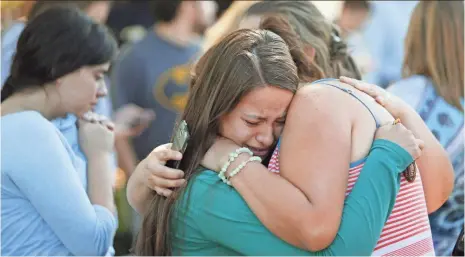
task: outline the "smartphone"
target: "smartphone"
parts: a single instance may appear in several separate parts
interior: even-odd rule
[[[185,151],[187,147],[188,141],[190,137],[186,121],[182,120],[176,128],[174,133],[171,139],[172,146],[171,149],[178,151],[184,154]],[[172,160],[171,160],[166,163],[166,166],[173,168],[179,168],[180,161]]]

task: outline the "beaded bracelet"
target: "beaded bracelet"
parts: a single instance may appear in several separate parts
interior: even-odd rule
[[[246,161],[245,161],[242,163],[237,167],[233,170],[227,179],[226,184],[231,185],[230,179],[234,176],[238,174],[249,162],[254,161],[260,162],[263,160],[260,157],[256,156],[252,156]]]
[[[226,177],[225,174],[231,163],[242,153],[247,153],[252,156],[253,156],[253,152],[249,149],[244,147],[240,148],[239,148],[229,154],[229,158],[225,165],[223,166],[218,175],[223,182],[225,183],[229,182],[228,181]]]

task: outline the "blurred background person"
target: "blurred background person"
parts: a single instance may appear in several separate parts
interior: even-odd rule
[[[122,168],[129,171],[133,170],[138,158],[142,158],[148,154],[154,146],[169,139],[177,114],[184,106],[191,63],[195,61],[199,51],[201,41],[196,29],[205,24],[208,19],[205,16],[203,5],[195,1],[157,1],[152,3],[155,20],[155,24],[142,40],[133,44],[116,62],[112,71],[112,84],[114,84],[113,100],[116,108],[127,104],[132,103],[155,112],[159,121],[155,123],[139,137],[134,138],[134,148],[126,142],[117,142],[117,146],[127,145],[131,147],[118,147],[119,154],[123,160]]]
[[[370,1],[344,1],[342,5],[342,10],[339,16],[336,20],[336,24],[338,25],[341,30],[341,37],[347,38],[350,34],[355,32],[360,29],[360,28],[369,17],[370,11]]]
[[[184,107],[187,97],[187,87],[190,77],[191,64],[195,61],[199,53],[202,40],[198,29],[208,27],[214,20],[215,12],[210,11],[213,7],[207,6],[216,2],[204,1],[189,1],[172,0],[168,1],[154,1],[151,6],[155,23],[147,32],[144,38],[128,47],[120,56],[112,69],[113,98],[115,109],[128,104],[134,104],[148,110],[154,111],[156,115],[156,121],[152,123],[148,129],[134,139],[116,138],[116,147],[120,167],[129,174],[133,171],[139,161],[152,151],[154,147],[170,140],[171,133],[173,129],[177,115]],[[134,233],[139,226],[137,217],[134,221]]]
[[[358,67],[363,77],[373,66],[371,57],[369,53],[362,34],[361,29],[363,25],[369,18],[371,11],[371,5],[370,1],[343,1],[342,9],[339,16],[334,20],[335,24],[339,26],[341,33],[341,37],[347,42],[349,54],[350,53]]]
[[[442,207],[430,215],[430,219],[436,253],[439,256],[450,255],[459,234],[464,225],[464,116],[463,112],[464,80],[464,8],[463,1],[421,1],[415,8],[410,23],[405,43],[405,57],[403,67],[403,74],[405,78],[392,85],[388,90],[393,94],[400,97],[417,110],[427,125],[449,154],[455,171],[455,184],[453,193]]]
[[[151,8],[151,1],[147,0],[133,1],[135,0],[130,0],[126,1],[115,1],[110,11],[106,25],[113,31],[115,36],[117,39],[120,46],[130,42],[134,42],[141,39],[145,34],[147,29],[148,29],[154,24],[154,17]]]
[[[6,30],[13,24],[17,21],[20,20],[24,20],[25,17],[34,3],[36,1],[1,1],[0,3],[1,19],[1,23],[2,35],[5,30]]]
[[[365,23],[361,30],[363,41],[371,58],[371,68],[367,74],[363,77],[365,81],[384,87],[400,79],[401,75],[403,55],[403,44],[407,31],[408,25],[412,11],[418,1],[370,1],[371,8],[371,13]]]
[[[152,27],[155,21],[154,18],[152,3],[155,1],[145,0],[130,0],[126,1],[115,1],[110,11],[107,24],[114,32],[121,46],[127,43],[133,43],[143,38],[148,30]],[[215,0],[217,8],[210,8],[214,6],[210,3],[207,3],[207,8],[214,12],[214,15],[207,14],[207,17],[217,19],[229,8],[233,1],[231,0]],[[205,27],[200,30],[200,34],[202,34]],[[208,0],[204,2],[213,2]]]

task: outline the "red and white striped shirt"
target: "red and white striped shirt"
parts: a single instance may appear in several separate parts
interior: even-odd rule
[[[435,256],[431,231],[421,178],[418,172],[414,182],[410,183],[402,176],[400,188],[394,207],[384,227],[380,238],[372,254],[374,256]],[[346,195],[349,195],[362,170],[364,163],[352,168],[349,171],[348,185]],[[279,173],[279,147],[277,147],[274,152],[270,161],[268,168],[271,172]]]

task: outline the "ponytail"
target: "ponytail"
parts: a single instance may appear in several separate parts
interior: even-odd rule
[[[301,82],[311,82],[325,77],[323,70],[309,57],[305,51],[305,47],[297,34],[288,21],[284,17],[277,15],[270,15],[264,17],[260,25],[260,29],[268,30],[273,32],[281,37],[285,41],[289,48],[292,57],[297,67],[298,71],[298,75]]]
[[[14,94],[16,90],[14,89],[16,89],[12,82],[12,78],[10,74],[5,82],[1,90],[1,103],[3,103],[6,99]]]
[[[288,45],[293,59],[298,69],[298,74],[301,82],[311,82],[323,78],[345,76],[361,80],[361,74],[354,60],[348,53],[348,46],[340,37],[339,31],[336,26],[331,25],[331,34],[330,39],[326,41],[325,45],[320,45],[320,48],[324,47],[328,49],[324,51],[319,50],[320,56],[316,55],[312,60],[305,51],[306,47],[304,42],[296,32],[285,16],[272,14],[264,16],[260,25],[260,29],[270,30],[280,36]],[[327,58],[320,55],[329,55]]]
[[[339,77],[340,76],[345,76],[361,80],[361,74],[358,68],[353,59],[348,53],[348,47],[346,43],[340,38],[340,34],[338,28],[334,25],[332,25],[331,37],[329,45],[330,63],[332,69],[335,76]]]

